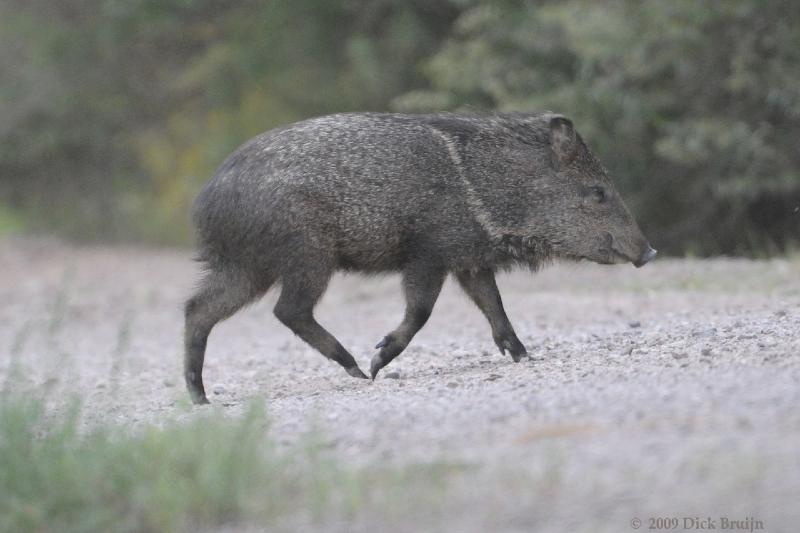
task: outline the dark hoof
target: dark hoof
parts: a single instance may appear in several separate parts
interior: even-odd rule
[[[371,376],[372,380],[374,380],[379,372],[387,363],[382,360],[381,352],[372,357],[370,366]]]
[[[367,379],[368,379],[368,376],[363,373],[358,366],[354,366],[346,369],[347,373],[351,376],[356,378]]]
[[[372,358],[370,367],[372,380],[374,380],[380,370],[387,365],[405,349],[406,345],[399,342],[398,339],[391,335],[388,335],[376,346],[381,350]]]
[[[520,362],[523,358],[528,358],[528,354],[526,350],[523,348],[521,352],[517,353],[513,352],[510,352],[512,357],[512,360],[516,363]]]
[[[507,349],[514,362],[518,362],[522,359],[528,356],[527,350],[518,339],[514,338],[510,339],[504,339],[497,342],[498,346],[504,355]]]
[[[190,393],[192,401],[193,404],[198,405],[202,405],[211,404],[205,395],[206,394],[199,395],[195,395],[197,394]]]
[[[207,398],[204,389],[202,378],[192,372],[185,373],[185,383],[193,404],[198,405],[208,404],[210,403]]]

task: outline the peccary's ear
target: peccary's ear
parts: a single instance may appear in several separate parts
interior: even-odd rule
[[[574,128],[572,122],[564,116],[556,115],[549,120],[553,168],[560,169],[570,164],[577,154],[578,145]]]

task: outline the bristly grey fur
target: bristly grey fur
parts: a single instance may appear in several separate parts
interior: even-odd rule
[[[196,199],[193,214],[200,259],[207,268],[206,276],[186,307],[186,380],[194,401],[206,401],[201,377],[206,340],[213,326],[280,282],[283,288],[275,311],[277,317],[309,344],[346,368],[352,376],[365,377],[353,358],[313,317],[313,309],[334,271],[402,272],[407,311],[402,324],[382,340],[371,364],[371,377],[402,351],[427,320],[445,277],[452,273],[489,320],[496,343],[517,360],[526,353],[505,316],[493,273],[519,265],[535,270],[553,258],[584,258],[600,262],[637,261],[649,247],[603,169],[565,117],[551,113],[472,115],[439,114],[421,115],[350,113],[315,118],[269,131],[249,141],[228,157]]]

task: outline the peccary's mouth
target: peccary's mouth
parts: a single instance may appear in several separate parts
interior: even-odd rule
[[[598,257],[591,257],[583,256],[579,258],[592,261],[596,263],[605,265],[624,264],[632,261],[627,255],[612,247],[598,249]]]
[[[621,264],[635,261],[628,255],[615,247],[615,240],[611,234],[606,232],[601,235],[602,243],[598,250],[598,256],[603,259],[599,260],[594,260],[598,263],[603,264]]]
[[[613,259],[619,259],[622,263],[633,262],[636,260],[630,258],[628,255],[616,249],[612,245],[611,250],[612,262],[620,262],[618,261],[613,261]]]
[[[618,250],[613,246],[610,234],[607,234],[606,241],[601,246],[597,248],[596,253],[584,254],[574,253],[564,250],[559,250],[557,245],[553,248],[557,251],[556,255],[561,258],[570,261],[587,261],[605,265],[621,264],[634,261],[629,256]],[[560,245],[561,243],[551,243],[550,244]]]

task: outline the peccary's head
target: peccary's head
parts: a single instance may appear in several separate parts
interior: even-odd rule
[[[546,241],[555,255],[572,259],[584,259],[603,264],[632,262],[638,268],[653,259],[657,253],[649,244],[603,167],[592,154],[575,130],[571,121],[560,115],[546,114],[536,117],[539,141],[538,157],[541,169],[522,186],[528,189],[520,196],[530,198],[525,223],[531,234]]]

